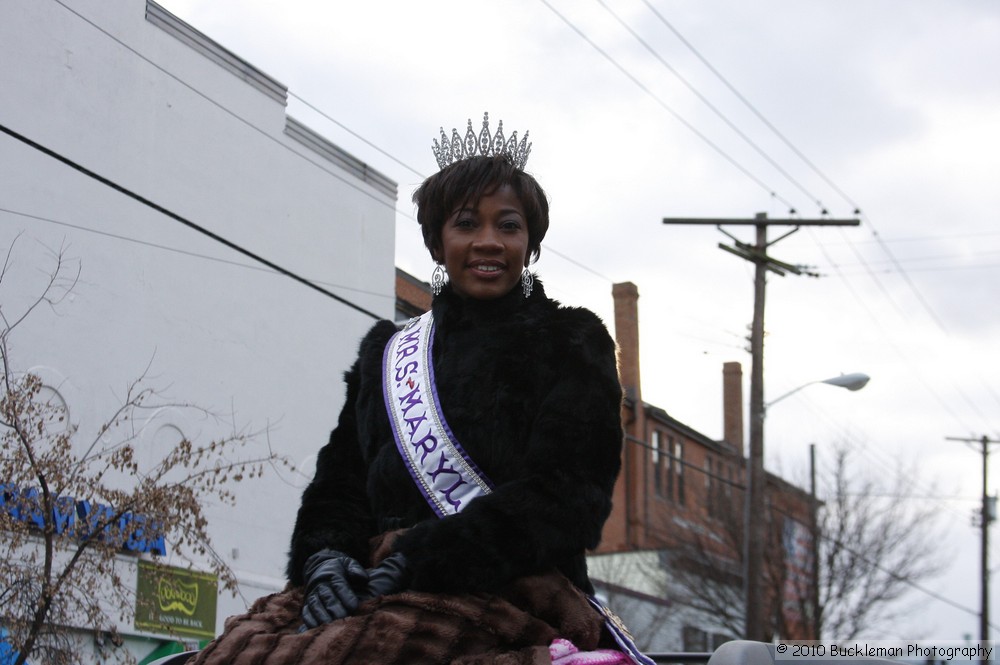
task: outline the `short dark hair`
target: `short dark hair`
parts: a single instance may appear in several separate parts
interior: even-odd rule
[[[540,246],[549,226],[548,200],[544,191],[534,177],[515,167],[506,155],[472,157],[449,165],[425,180],[414,193],[412,199],[417,206],[417,220],[420,224],[424,243],[433,256],[436,250],[441,248],[441,234],[444,223],[458,208],[470,205],[475,206],[482,196],[491,194],[504,185],[509,185],[518,197],[525,212],[529,235],[528,254],[536,260],[540,253]]]

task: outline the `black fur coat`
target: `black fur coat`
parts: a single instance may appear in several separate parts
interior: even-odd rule
[[[457,440],[495,487],[494,493],[473,500],[460,514],[437,518],[416,486],[396,448],[386,412],[380,380],[383,349],[397,328],[389,321],[378,322],[361,341],[358,359],[346,375],[347,399],[328,444],[319,453],[314,479],[304,492],[293,534],[287,573],[291,584],[302,585],[304,560],[323,546],[341,550],[366,564],[370,539],[381,532],[411,526],[396,542],[395,549],[406,554],[412,570],[411,587],[416,590],[446,592],[491,592],[522,576],[558,567],[577,587],[592,594],[583,552],[598,545],[603,524],[610,513],[613,487],[620,466],[622,394],[617,374],[615,346],[600,319],[587,309],[563,307],[546,297],[540,281],[526,300],[519,287],[495,301],[462,300],[447,287],[432,303],[436,328],[432,358],[441,407]]]

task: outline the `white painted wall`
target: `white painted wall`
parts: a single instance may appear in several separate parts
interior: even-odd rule
[[[51,265],[51,252],[61,247],[81,268],[74,294],[55,311],[39,310],[15,338],[14,357],[21,369],[35,369],[61,393],[85,434],[113,411],[128,382],[150,367],[151,382],[172,399],[212,407],[225,417],[221,423],[171,409],[158,413],[143,437],[144,453],[150,461],[177,428],[192,439],[223,435],[233,426],[269,430],[270,446],[302,468],[306,476],[268,476],[237,486],[237,508],[210,508],[213,543],[246,583],[242,593],[248,602],[281,584],[286,549],[301,490],[313,469],[315,452],[326,440],[343,400],[342,377],[371,318],[252,261],[15,140],[0,133],[0,252],[17,238],[12,265],[0,289],[6,308],[39,289]],[[146,19],[147,0],[3,0],[0,4],[0,123],[186,218],[386,318],[393,315],[395,183],[374,186],[285,134],[285,105]],[[243,599],[220,598],[219,620],[244,608]]]
[[[588,556],[588,569],[599,596],[623,621],[635,638],[637,646],[649,653],[679,652],[689,650],[684,643],[685,627],[694,627],[711,634],[722,636],[727,632],[719,623],[717,618],[692,607],[684,601],[684,591],[672,577],[670,570],[664,567],[662,552],[655,550],[641,550]]]

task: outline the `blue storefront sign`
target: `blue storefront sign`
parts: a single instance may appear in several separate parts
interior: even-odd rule
[[[165,539],[159,524],[145,516],[127,512],[115,518],[116,512],[111,506],[62,496],[54,501],[51,518],[56,534],[69,533],[81,541],[95,536],[102,540],[121,539],[120,548],[125,551],[137,553],[149,553],[162,556],[166,554]],[[33,526],[40,530],[44,529],[46,521],[39,492],[36,488],[22,489],[13,484],[0,484],[0,510],[5,511],[14,519]]]
[[[0,665],[12,665],[17,660],[19,653],[15,650],[8,640],[8,631],[4,628],[0,627]],[[25,665],[31,665],[27,660]]]

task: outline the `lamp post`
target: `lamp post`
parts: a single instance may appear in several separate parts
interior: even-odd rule
[[[764,405],[764,413],[766,416],[766,410],[774,404],[799,391],[806,387],[820,383],[842,387],[851,391],[857,391],[864,387],[869,382],[870,377],[863,373],[849,373],[826,379],[809,382],[781,395],[779,397]]]
[[[764,603],[761,586],[765,537],[765,519],[766,497],[765,488],[766,476],[763,464],[763,426],[767,408],[806,387],[819,383],[841,387],[853,391],[863,388],[871,378],[863,373],[852,373],[806,383],[767,403],[763,403],[762,376],[752,376],[751,403],[750,451],[747,459],[748,493],[745,508],[744,524],[746,537],[744,574],[745,594],[745,638],[751,640],[761,641],[765,638]]]

